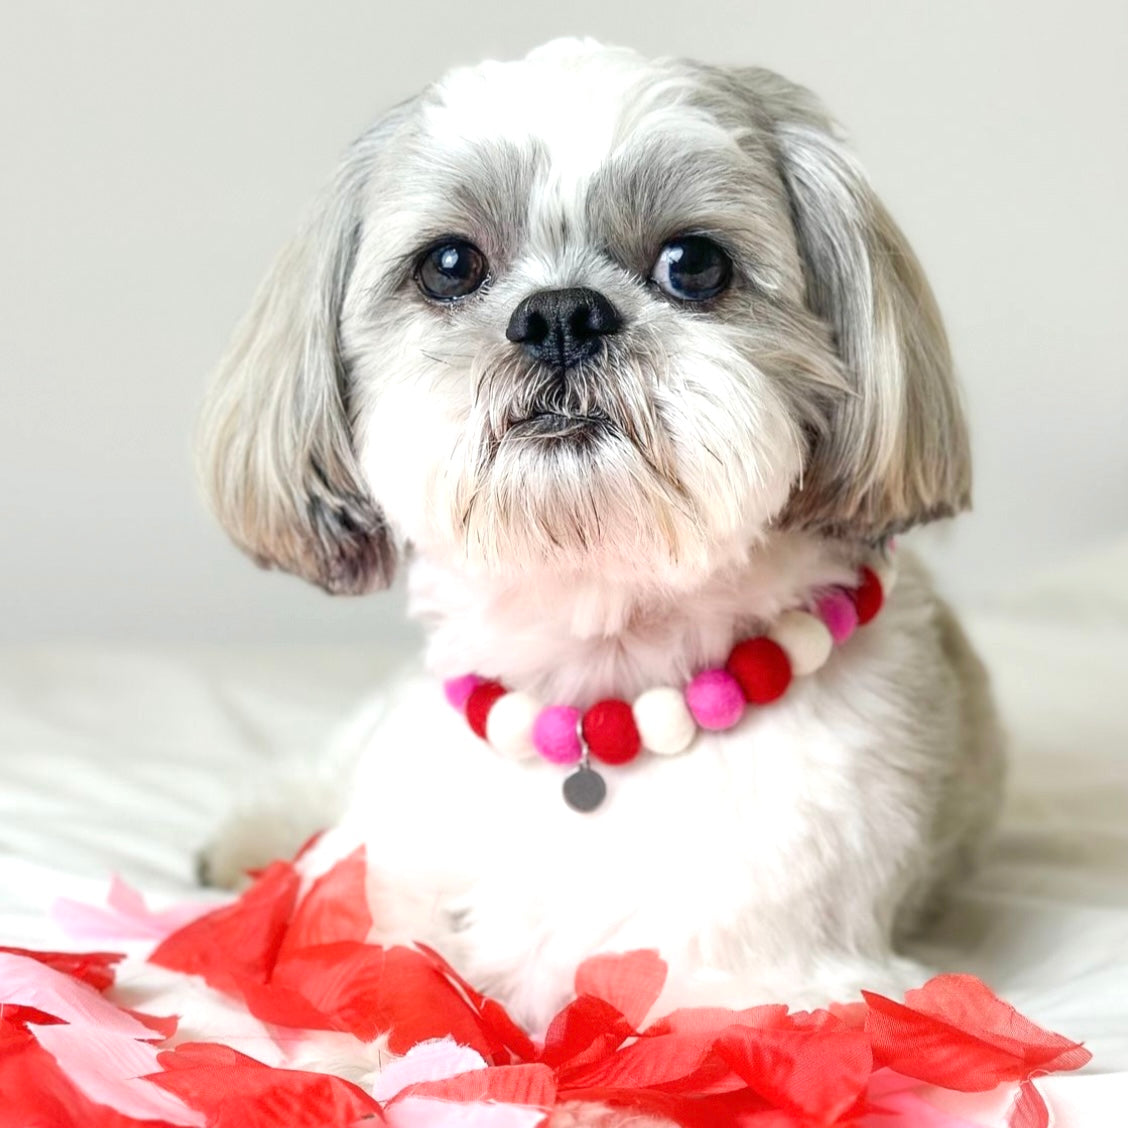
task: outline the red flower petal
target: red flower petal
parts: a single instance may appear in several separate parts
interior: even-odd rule
[[[367,901],[366,877],[367,867],[364,847],[360,847],[315,881],[301,900],[285,933],[281,953],[303,947],[340,941],[365,942],[373,924]]]
[[[719,1030],[704,1034],[645,1037],[599,1058],[587,1055],[587,1059],[561,1069],[558,1074],[562,1090],[601,1088],[629,1089],[660,1089],[665,1092],[695,1095],[719,1093],[744,1087],[743,1081],[715,1048]]]
[[[488,1057],[494,1049],[475,1011],[459,991],[435,967],[423,953],[404,947],[383,948],[352,942],[342,942],[301,949],[284,956],[276,966],[269,990],[289,989],[305,999],[337,1029],[346,1030],[365,1042],[384,1032],[389,1034],[389,1050],[400,1055],[422,1040],[448,1035]]]
[[[0,947],[0,952],[27,957],[35,960],[85,983],[102,993],[114,983],[114,966],[124,958],[124,954],[103,952],[73,953],[28,950],[16,947]]]
[[[983,982],[971,975],[949,974],[934,977],[921,987],[905,993],[905,1006],[948,1022],[962,1029],[977,1031],[994,1044],[1011,1048],[1028,1060],[1033,1068],[1046,1071],[1068,1071],[1080,1068],[1091,1059],[1091,1054],[1076,1042],[1041,1028],[998,997]]]
[[[237,989],[237,983],[244,978],[262,983],[268,979],[283,941],[299,888],[299,878],[292,866],[284,861],[270,865],[248,890],[233,904],[209,913],[185,926],[164,940],[149,957],[150,962],[180,972],[201,975],[212,987],[229,992]]]
[[[890,1067],[901,1074],[958,1091],[985,1091],[1004,1081],[1027,1079],[1035,1070],[1072,1070],[1086,1063],[1092,1055],[1077,1043],[1039,1028],[1001,1000],[976,978],[964,975],[937,976],[922,988],[907,993],[904,1006],[878,995],[862,992],[867,1006],[866,1033],[870,1036],[876,1064]]]
[[[537,1049],[524,1030],[519,1027],[501,1004],[477,991],[437,952],[423,944],[417,942],[415,947],[464,997],[479,1016],[483,1031],[491,1040],[493,1049],[489,1057],[496,1064],[508,1064],[511,1059],[523,1062],[531,1062],[537,1059]]]
[[[1022,1081],[1015,1100],[1008,1114],[1007,1128],[1050,1128],[1049,1112],[1041,1095],[1031,1081]]]
[[[639,950],[621,954],[605,954],[590,958],[581,963],[575,974],[575,989],[577,996],[591,995],[610,1003],[636,1028],[640,1026],[658,999],[666,980],[667,966],[655,950]]]
[[[546,1065],[529,1064],[497,1067],[470,1071],[447,1079],[418,1083],[407,1087],[394,1097],[397,1101],[407,1096],[426,1097],[460,1102],[493,1101],[550,1108],[555,1104],[557,1087],[553,1071]]]
[[[635,1029],[615,1007],[601,999],[586,995],[575,1000],[556,1015],[549,1026],[540,1060],[558,1070],[561,1080],[571,1071],[594,1062],[601,1062],[635,1033]]]
[[[773,1106],[820,1124],[833,1123],[859,1104],[871,1074],[872,1058],[868,1040],[864,1032],[815,1028],[792,1030],[734,1027],[724,1032],[717,1041],[718,1050],[751,1089],[762,1096]]]
[[[385,1123],[378,1104],[358,1087],[340,1077],[325,1074],[270,1068],[227,1047],[204,1044],[188,1044],[158,1056],[164,1072],[149,1076],[150,1081],[180,1097],[188,1106],[206,1114],[208,1128],[351,1128],[361,1118],[374,1126]]]
[[[0,1017],[0,1128],[141,1128],[175,1128],[165,1121],[153,1120],[140,1121],[91,1101],[72,1084],[49,1053],[38,1044],[31,1033]]]

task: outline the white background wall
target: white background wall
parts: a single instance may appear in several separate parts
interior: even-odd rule
[[[456,62],[517,53],[555,34],[582,33],[656,52],[769,65],[819,90],[847,126],[875,181],[926,263],[947,318],[970,403],[977,457],[977,510],[929,548],[945,586],[968,602],[1006,589],[1015,577],[1128,529],[1128,374],[1126,370],[1128,7],[1123,1],[712,0],[424,3],[120,0],[8,3],[0,24],[0,638],[358,640],[393,628],[394,600],[332,600],[292,579],[259,573],[228,546],[196,500],[188,441],[203,381],[259,278],[339,153],[371,117]]]

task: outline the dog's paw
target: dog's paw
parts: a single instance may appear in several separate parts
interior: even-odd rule
[[[248,884],[248,871],[259,870],[276,860],[292,858],[310,836],[310,828],[296,825],[295,820],[272,810],[262,809],[238,813],[231,817],[221,828],[217,836],[196,855],[196,874],[199,884],[216,888],[236,890]]]

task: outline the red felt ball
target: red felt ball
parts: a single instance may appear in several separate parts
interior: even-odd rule
[[[884,600],[884,594],[880,579],[870,567],[863,567],[860,572],[860,585],[851,593],[857,613],[859,626],[871,621],[881,610]]]
[[[769,637],[763,636],[740,642],[733,648],[725,668],[738,682],[747,700],[752,704],[763,705],[776,700],[787,690],[792,678],[791,665],[786,653],[781,646]]]
[[[636,757],[641,749],[641,740],[630,705],[624,701],[616,699],[606,699],[595,704],[586,711],[581,722],[582,736],[591,754],[603,762],[609,764],[624,764]]]
[[[482,739],[486,740],[486,727],[490,711],[497,700],[507,692],[504,686],[496,682],[483,682],[472,690],[465,707],[465,715],[472,730]]]

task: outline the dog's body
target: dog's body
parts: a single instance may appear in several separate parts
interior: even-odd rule
[[[893,954],[893,942],[970,859],[998,806],[1000,742],[981,667],[911,556],[882,615],[780,699],[674,757],[645,756],[611,773],[608,801],[584,815],[561,802],[559,766],[499,756],[444,702],[438,678],[476,671],[547,702],[585,707],[606,696],[631,697],[722,663],[732,644],[835,584],[849,584],[866,555],[896,531],[967,505],[967,440],[938,315],[912,254],[809,95],[764,72],[725,72],[571,42],[454,75],[361,138],[308,230],[278,265],[221,373],[205,417],[205,465],[220,518],[250,553],[342,592],[386,583],[398,546],[410,546],[413,609],[430,625],[429,673],[391,689],[378,723],[353,730],[358,767],[340,822],[303,861],[309,874],[364,843],[378,940],[431,942],[537,1027],[566,997],[576,963],[596,951],[656,946],[672,966],[665,1003],[821,1002],[915,977]],[[263,846],[237,827],[218,857],[258,862]]]

